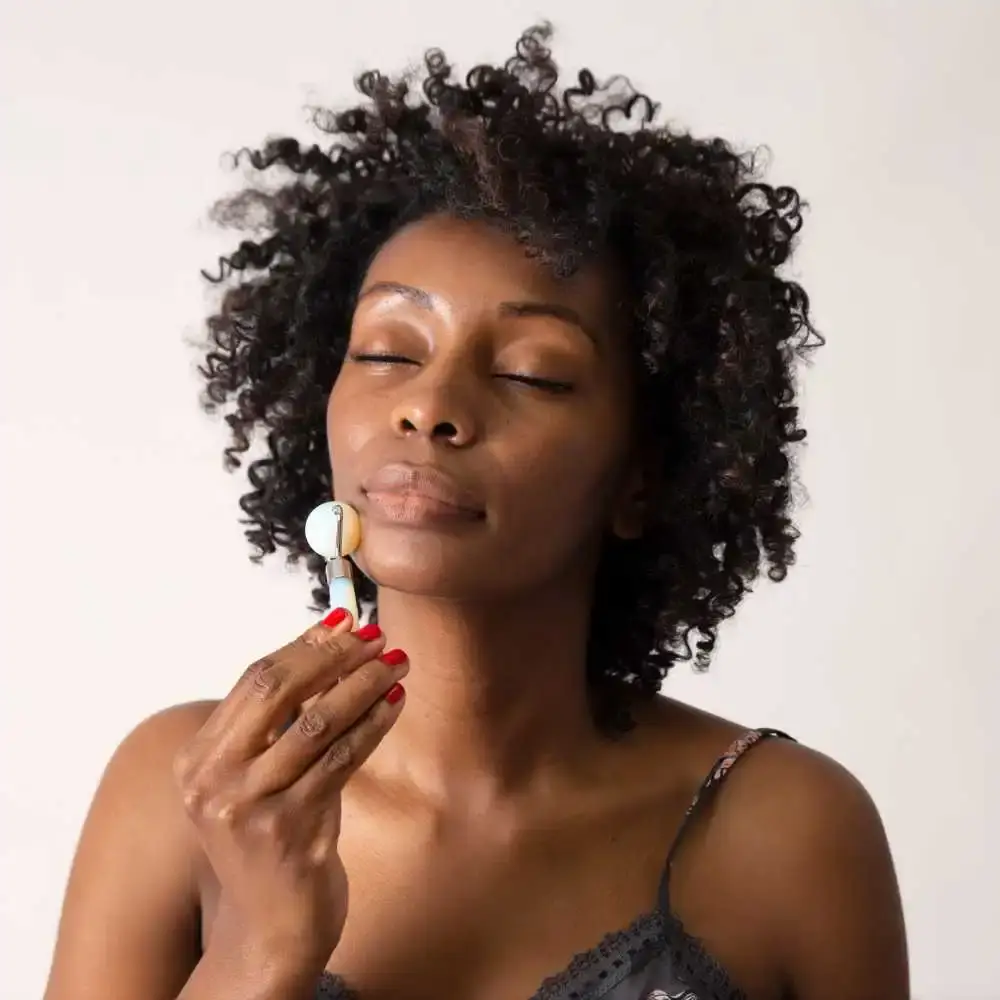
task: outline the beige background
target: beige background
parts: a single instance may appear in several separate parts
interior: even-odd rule
[[[1000,259],[1000,3],[687,2],[549,0],[543,13],[562,26],[558,42],[565,64],[631,74],[679,123],[773,149],[773,179],[798,185],[813,204],[798,265],[829,343],[808,375],[805,404],[811,444],[803,467],[812,502],[804,512],[800,565],[782,587],[763,586],[726,630],[715,669],[703,678],[682,670],[669,682],[672,692],[751,724],[780,726],[844,761],[865,780],[883,811],[898,862],[911,938],[915,995],[926,1000],[1000,998],[998,800],[992,737],[1000,702],[997,674],[998,453],[1000,357],[996,300]],[[277,566],[249,566],[234,504],[241,484],[220,472],[221,429],[199,414],[187,335],[196,333],[207,303],[197,274],[226,244],[202,223],[204,208],[235,179],[220,170],[220,154],[284,128],[304,132],[304,103],[347,98],[352,74],[373,63],[392,69],[438,43],[464,62],[507,56],[518,31],[539,15],[537,1],[496,4],[284,1],[7,3],[2,7],[2,358],[0,362],[2,827],[0,994],[13,1000],[40,996],[74,840],[104,761],[134,722],[167,703],[224,692],[246,662],[297,632],[308,619],[306,585]]]

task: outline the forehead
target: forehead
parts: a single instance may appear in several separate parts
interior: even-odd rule
[[[604,328],[613,322],[616,312],[616,291],[610,267],[597,263],[587,264],[569,278],[557,278],[551,269],[542,262],[532,259],[525,248],[511,237],[485,222],[462,220],[444,216],[432,216],[406,226],[392,237],[374,257],[361,289],[380,281],[399,282],[414,286],[442,298],[487,307],[492,303],[515,301],[545,302],[572,307],[595,327]]]

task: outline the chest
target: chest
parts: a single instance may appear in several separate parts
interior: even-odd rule
[[[563,975],[578,954],[591,952],[612,932],[621,931],[654,908],[665,846],[654,837],[609,832],[588,838],[529,838],[506,851],[455,838],[439,844],[401,831],[379,831],[364,823],[345,824],[339,849],[349,881],[348,917],[344,933],[327,967],[366,1000],[442,1000],[530,1000],[546,978]],[[209,878],[202,891],[203,927],[207,938],[219,901],[219,886]]]
[[[654,904],[656,878],[652,871],[615,879],[613,870],[596,859],[588,866],[581,866],[573,882],[562,879],[527,861],[506,870],[442,860],[441,864],[426,863],[383,873],[382,878],[357,878],[357,893],[352,882],[348,925],[328,968],[350,982],[365,997],[449,998],[475,1000],[526,1000],[534,995],[543,980],[563,972],[578,954],[598,944],[609,931],[625,927]]]
[[[639,814],[604,825],[566,825],[500,843],[484,829],[444,833],[396,821],[384,813],[346,808],[339,847],[349,883],[348,915],[344,933],[326,968],[363,1000],[575,1000],[598,995],[617,1000],[619,995],[577,989],[603,970],[621,969],[631,956],[651,947],[664,950],[663,921],[655,909],[665,856],[684,804],[681,799],[661,815]],[[715,880],[707,858],[694,878],[680,880],[699,889],[682,893],[685,911],[694,917],[693,930],[755,1000],[776,996],[767,986],[770,976],[754,940],[753,925],[739,919],[747,911],[724,881]],[[202,886],[203,931],[206,941],[219,903],[219,886],[209,872]],[[634,1000],[673,984],[667,973],[636,991],[620,994]],[[343,994],[332,981],[324,984],[330,1000],[341,1000]],[[715,1000],[720,994],[697,995],[697,1000]]]
[[[662,822],[647,810],[622,823],[621,814],[609,822],[577,822],[565,816],[504,838],[487,824],[477,830],[456,829],[379,833],[359,815],[342,840],[342,856],[360,891],[352,894],[347,928],[330,965],[366,997],[397,996],[478,1000],[528,1000],[546,979],[563,973],[575,957],[596,947],[609,932],[620,930],[653,908],[668,841]],[[379,937],[379,930],[389,934],[388,942]]]

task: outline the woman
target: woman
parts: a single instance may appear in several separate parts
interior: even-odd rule
[[[252,229],[215,279],[227,284],[204,365],[209,406],[226,408],[234,467],[263,428],[269,455],[252,462],[243,507],[258,555],[282,550],[320,570],[303,539],[311,507],[334,494],[361,511],[363,591],[378,617],[364,626],[336,608],[306,634],[251,666],[224,700],[173,707],[139,725],[110,762],[84,829],[65,904],[47,1000],[337,997],[502,1000],[520,998],[892,1000],[908,995],[904,935],[895,878],[878,815],[866,793],[839,766],[776,732],[751,730],[659,696],[660,683],[678,660],[707,664],[721,620],[730,617],[762,568],[778,581],[793,560],[790,449],[802,439],[792,387],[797,358],[816,343],[803,290],[778,275],[801,223],[797,193],[759,182],[751,164],[719,140],[700,141],[654,124],[655,105],[617,80],[601,89],[587,71],[561,92],[543,28],[528,31],[505,67],[481,67],[457,83],[440,52],[429,53],[421,91],[373,73],[360,78],[363,106],[317,119],[335,141],[328,152],[283,138],[244,155],[258,171],[281,166],[294,175],[282,187],[248,190],[221,206],[220,220]]]

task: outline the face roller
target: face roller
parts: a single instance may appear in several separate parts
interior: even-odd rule
[[[358,549],[361,539],[361,529],[359,515],[355,508],[337,501],[329,501],[319,505],[309,514],[305,526],[305,538],[312,550],[326,559],[326,576],[329,589],[329,609],[343,608],[351,614],[355,625],[359,624],[358,604],[353,581],[353,569],[347,558]]]

